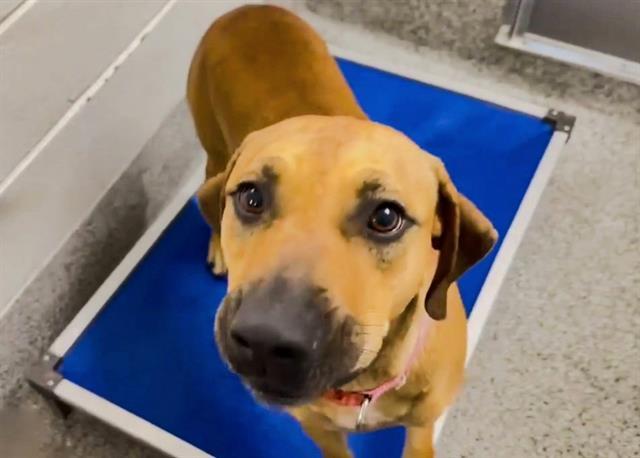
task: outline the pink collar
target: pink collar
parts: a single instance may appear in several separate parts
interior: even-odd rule
[[[405,368],[402,373],[388,380],[377,387],[368,390],[360,391],[347,391],[339,389],[333,389],[324,394],[323,398],[333,402],[342,406],[357,407],[361,407],[357,418],[356,429],[359,429],[364,423],[367,408],[385,394],[390,391],[399,389],[405,384],[411,369],[418,357],[422,348],[432,321],[429,316],[425,313],[422,320],[416,342],[411,352]]]

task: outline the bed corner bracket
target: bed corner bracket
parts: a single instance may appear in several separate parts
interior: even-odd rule
[[[559,110],[554,109],[550,109],[542,120],[549,123],[554,126],[555,131],[563,132],[567,134],[567,142],[571,136],[576,119],[576,117]]]
[[[47,352],[27,371],[26,376],[28,382],[44,399],[48,401],[55,412],[64,418],[68,416],[71,411],[71,407],[58,399],[54,394],[54,389],[63,378],[56,370],[62,361],[62,358]]]

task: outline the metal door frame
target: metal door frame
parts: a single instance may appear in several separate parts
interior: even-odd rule
[[[591,70],[629,82],[640,85],[640,63],[625,59],[602,52],[572,44],[529,32],[530,19],[536,0],[513,0],[505,6],[505,22],[501,25],[495,38],[497,44],[513,49],[571,64]]]

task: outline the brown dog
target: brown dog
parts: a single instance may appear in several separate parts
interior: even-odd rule
[[[198,194],[202,212],[214,231],[208,257],[216,274],[228,273],[229,291],[218,312],[215,333],[222,356],[260,401],[286,407],[329,458],[349,457],[344,432],[400,424],[407,426],[406,458],[433,457],[432,435],[434,422],[453,400],[462,382],[466,343],[466,318],[455,280],[490,250],[498,236],[489,221],[466,199],[457,192],[441,162],[395,130],[367,120],[321,38],[308,25],[286,10],[269,6],[250,6],[237,9],[217,20],[206,33],[193,58],[188,81],[188,99],[199,138],[208,154],[206,180]]]

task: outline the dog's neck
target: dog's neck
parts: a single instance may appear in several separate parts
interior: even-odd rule
[[[431,321],[424,311],[416,306],[419,302],[417,296],[409,304],[401,314],[392,323],[380,351],[372,363],[352,382],[341,389],[331,390],[325,394],[324,398],[338,404],[345,406],[360,407],[355,427],[359,429],[365,424],[366,411],[369,405],[388,392],[398,390],[404,386],[423,349]]]
[[[415,346],[421,344],[417,341],[420,336],[424,312],[418,305],[420,302],[417,294],[399,315],[391,322],[389,330],[383,341],[381,348],[374,360],[349,384],[345,388],[354,391],[368,389],[380,385],[393,378],[401,375],[406,371],[411,370],[408,366],[412,363],[411,358]]]

